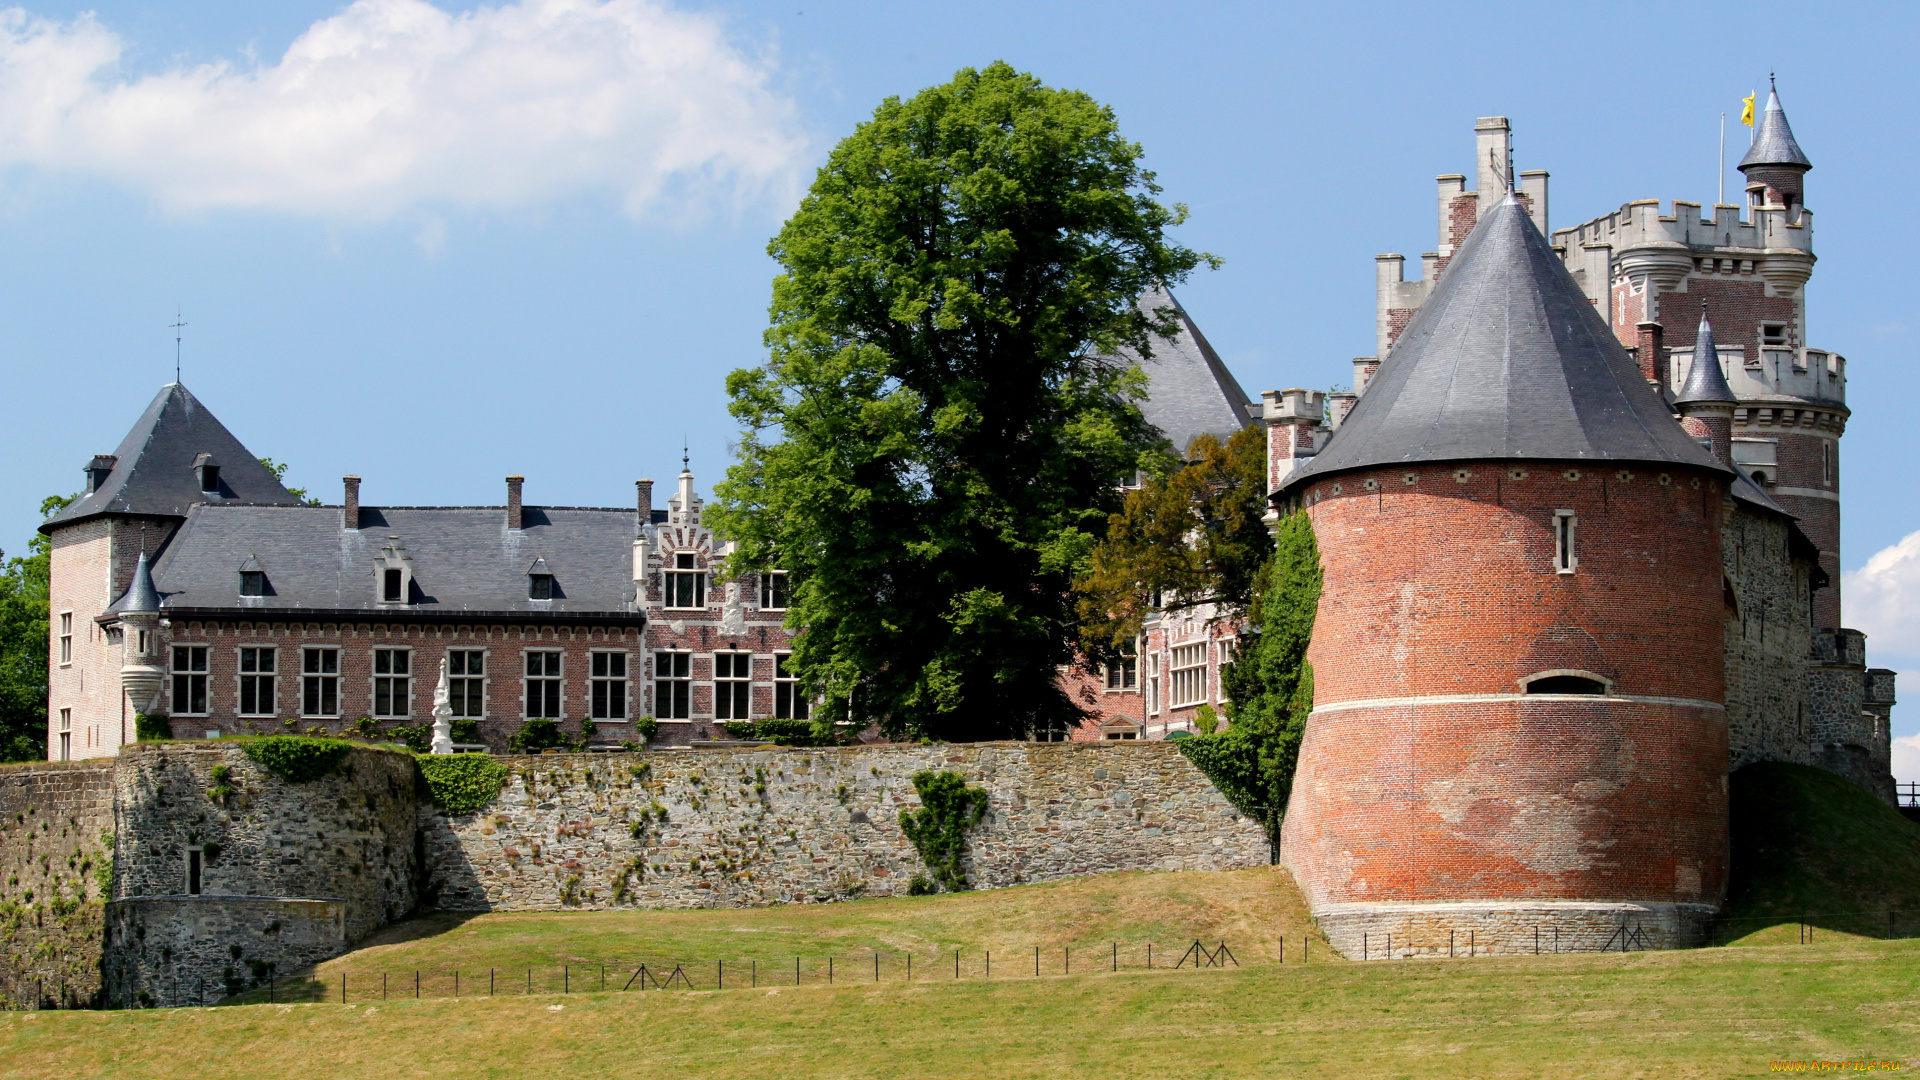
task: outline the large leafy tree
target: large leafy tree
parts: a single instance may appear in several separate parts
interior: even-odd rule
[[[51,552],[48,537],[37,534],[29,543],[28,555],[0,561],[0,761],[44,760],[46,752],[50,572]],[[72,503],[74,496],[45,498],[40,507],[43,519]]]
[[[1080,715],[1056,683],[1056,666],[1072,661],[1078,626],[1071,586],[1120,501],[1119,483],[1164,445],[1136,408],[1144,377],[1114,356],[1174,332],[1171,309],[1151,318],[1134,303],[1145,290],[1178,282],[1205,257],[1164,238],[1185,211],[1163,205],[1137,145],[1121,138],[1113,113],[1083,93],[1058,90],[999,62],[903,100],[889,99],[833,151],[799,208],[768,249],[783,269],[774,284],[766,364],[730,375],[731,412],[747,428],[711,520],[737,544],[731,569],[782,567],[794,575],[790,624],[802,627],[793,664],[823,702],[822,721],[878,722],[888,734],[961,740],[1012,737]]]
[[[1222,619],[1238,620],[1245,615],[1274,544],[1266,523],[1266,441],[1263,429],[1248,426],[1223,442],[1210,433],[1194,437],[1181,462],[1172,462],[1144,477],[1140,486],[1127,494],[1122,510],[1110,519],[1107,534],[1093,552],[1089,570],[1076,581],[1085,650],[1090,658],[1101,659],[1138,634],[1143,620],[1153,610],[1178,610],[1212,604]]]

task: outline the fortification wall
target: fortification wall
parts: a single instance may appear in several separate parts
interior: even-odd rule
[[[899,813],[921,807],[911,777],[925,770],[954,770],[990,793],[986,817],[969,833],[964,868],[974,888],[996,887],[1122,869],[1227,869],[1267,863],[1268,843],[1260,824],[1238,813],[1171,742],[1009,743],[809,749],[767,748],[613,755],[559,755],[504,759],[512,774],[499,799],[478,813],[457,817],[423,807],[422,823],[431,901],[441,909],[709,908],[901,895],[924,864],[900,829]]]
[[[103,904],[110,881],[113,843],[112,760],[0,766],[0,1009],[91,1005],[99,999]]]
[[[255,763],[237,744],[172,742],[136,745],[123,751],[114,778],[114,801],[120,828],[114,897],[107,935],[107,998],[123,1006],[147,999],[167,1004],[192,1003],[199,987],[253,986],[270,966],[283,973],[341,950],[380,926],[408,915],[416,905],[420,878],[415,833],[418,810],[414,764],[405,754],[364,748],[351,749],[334,772],[305,783],[291,783]],[[199,894],[190,894],[190,858],[200,854]],[[213,775],[220,765],[227,769],[223,783]],[[331,907],[312,908],[308,901],[328,901]]]
[[[1804,564],[1796,564],[1788,551],[1790,523],[1773,515],[1762,515],[1733,502],[1722,526],[1723,564],[1734,595],[1726,619],[1726,702],[1729,730],[1730,770],[1763,760],[1810,764],[1811,746],[1807,664],[1812,634],[1806,618],[1808,575]]]

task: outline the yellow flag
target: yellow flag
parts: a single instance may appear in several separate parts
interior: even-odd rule
[[[1754,112],[1756,92],[1742,99],[1743,107],[1740,119],[1743,124],[1751,127],[1755,124]]]

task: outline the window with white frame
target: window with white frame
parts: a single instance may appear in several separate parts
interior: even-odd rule
[[[1222,704],[1227,701],[1227,697],[1224,683],[1224,673],[1227,665],[1231,663],[1234,657],[1235,648],[1237,643],[1232,639],[1223,639],[1216,642],[1217,654],[1217,666],[1222,676],[1216,682],[1216,702]]]
[[[591,718],[598,720],[622,720],[626,718],[628,655],[623,652],[596,652],[590,654]]]
[[[449,650],[448,655],[449,701],[453,717],[478,718],[485,716],[485,677],[486,655],[483,650]]]
[[[698,569],[696,553],[691,552],[675,553],[673,568],[665,573],[665,606],[669,608],[704,608],[706,604],[706,574]]]
[[[208,646],[175,646],[172,651],[172,712],[176,715],[205,715],[208,711]]]
[[[1177,708],[1199,704],[1205,701],[1207,694],[1207,645],[1203,642],[1173,647],[1170,657],[1170,707]]]
[[[691,683],[691,654],[687,652],[660,652],[655,655],[656,683],[656,714],[658,719],[686,719],[690,717]]]
[[[784,610],[789,607],[788,574],[783,571],[771,571],[761,575],[760,607],[764,610]]]
[[[239,651],[239,714],[247,716],[271,716],[275,714],[276,694],[277,650],[270,647],[242,647]]]
[[[1577,518],[1571,509],[1555,510],[1554,524],[1555,550],[1554,566],[1557,574],[1573,574],[1577,567],[1577,557],[1575,553],[1575,531]]]
[[[62,612],[59,617],[59,663],[68,664],[72,662],[73,652],[73,612]]]
[[[750,719],[751,675],[751,654],[744,652],[717,652],[714,657],[715,667],[715,715],[717,719],[740,721]]]
[[[71,760],[71,744],[72,708],[61,708],[59,712],[59,736],[58,740],[59,760],[64,761]]]
[[[302,689],[301,712],[306,717],[334,717],[339,715],[339,649],[330,647],[310,647],[302,649]]]
[[[791,653],[776,653],[774,659],[774,717],[785,719],[810,719],[810,703],[803,690],[797,676],[790,668]]]
[[[562,717],[562,654],[557,651],[531,651],[526,654],[525,702],[527,719],[542,718],[558,719]]]
[[[1138,663],[1134,645],[1129,641],[1122,646],[1120,655],[1113,664],[1105,665],[1105,689],[1112,691],[1138,689]]]
[[[377,718],[401,718],[409,715],[410,691],[410,651],[402,649],[375,649],[373,653],[373,704],[372,715]]]
[[[1148,655],[1148,674],[1145,687],[1145,711],[1150,715],[1156,715],[1161,711],[1160,696],[1160,673],[1161,653],[1153,652]]]

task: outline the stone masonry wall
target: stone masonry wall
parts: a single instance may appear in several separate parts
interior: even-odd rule
[[[340,900],[206,895],[150,897],[114,901],[107,906],[105,939],[113,943],[104,962],[107,1007],[165,1007],[206,1005],[344,952],[349,944],[345,931],[349,904]]]
[[[110,880],[113,844],[111,759],[85,762],[0,766],[0,1009],[83,1006],[95,1003],[100,991],[102,905]]]
[[[498,800],[476,814],[452,817],[428,807],[421,810],[431,904],[449,910],[596,908],[713,908],[904,894],[923,863],[898,826],[899,812],[921,806],[910,778],[923,770],[955,770],[990,792],[988,814],[970,834],[964,868],[973,887],[994,887],[1123,869],[1227,869],[1267,863],[1268,843],[1260,824],[1236,812],[1172,742],[1008,743],[808,749],[769,748],[507,758],[512,775]]]
[[[1788,546],[1790,523],[1774,515],[1758,513],[1734,502],[1722,522],[1723,564],[1734,595],[1726,616],[1726,696],[1731,770],[1764,760],[1809,764],[1811,751],[1806,658],[1811,647],[1811,631],[1807,620],[1809,576],[1806,565],[1791,558]]]

